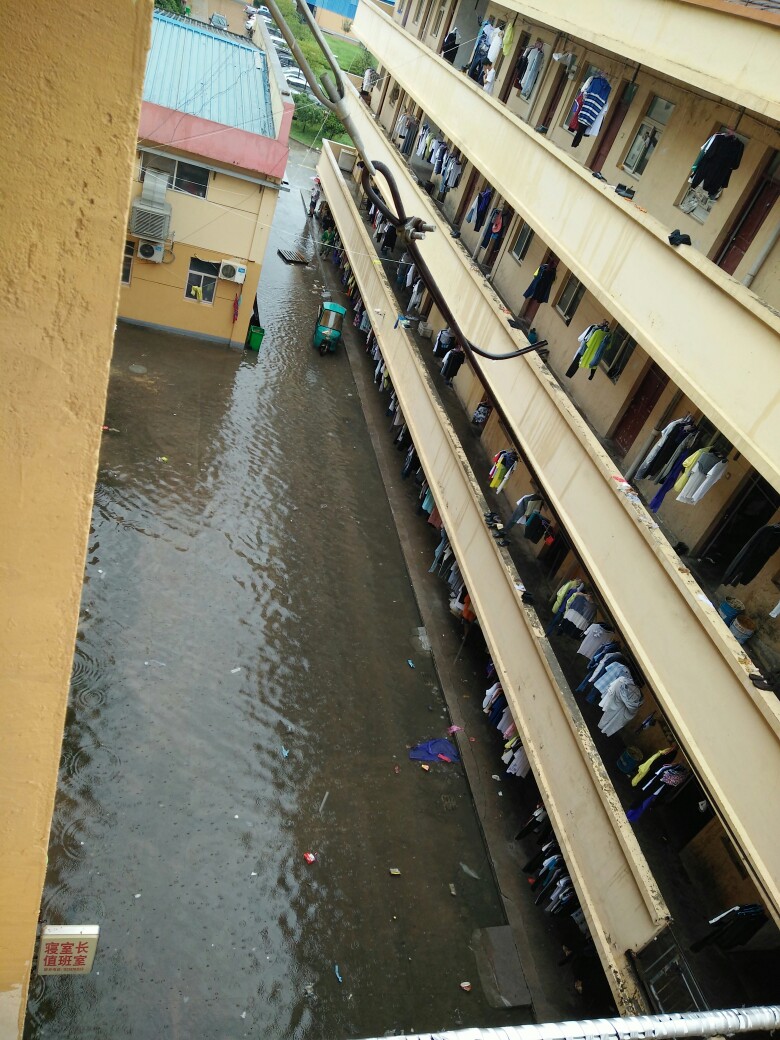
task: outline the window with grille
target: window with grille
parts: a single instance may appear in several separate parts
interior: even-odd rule
[[[635,339],[618,324],[611,334],[610,342],[603,354],[600,363],[606,374],[613,382],[617,383],[633,353],[637,345]]]
[[[646,114],[639,127],[623,161],[623,168],[637,176],[641,176],[648,164],[657,146],[664,129],[670,118],[675,108],[674,104],[658,96],[654,95],[648,106]]]
[[[522,221],[521,222],[517,235],[511,249],[512,256],[519,262],[522,262],[527,254],[534,235],[533,229],[526,222]]]
[[[134,240],[127,240],[125,244],[122,269],[121,283],[125,285],[129,285],[131,281],[131,275],[136,244]]]
[[[578,307],[585,292],[585,286],[574,275],[570,274],[567,279],[556,305],[556,309],[563,318],[567,325],[570,323]]]

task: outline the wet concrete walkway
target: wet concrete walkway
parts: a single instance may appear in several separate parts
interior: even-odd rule
[[[321,286],[315,269],[285,267],[275,249],[300,245],[306,217],[299,187],[309,188],[314,162],[299,149],[288,174],[294,191],[281,197],[259,295],[266,338],[259,356],[239,354],[193,341],[119,326],[106,419],[119,433],[106,435],[100,464],[42,919],[51,923],[99,923],[102,937],[92,976],[33,978],[26,1038],[38,1040],[268,1037],[333,1038],[528,1020],[527,1013],[491,1009],[482,993],[470,944],[474,930],[505,924],[462,766],[435,764],[427,774],[408,760],[407,746],[444,733],[450,722],[430,656],[419,641],[421,621],[346,355],[322,358],[309,345]]]

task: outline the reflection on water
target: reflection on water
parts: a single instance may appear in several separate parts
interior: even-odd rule
[[[121,326],[112,369],[107,418],[121,433],[105,435],[96,494],[42,919],[54,923],[100,923],[101,941],[92,976],[33,978],[26,1035],[30,1040],[111,1038],[342,1037],[508,1020],[484,1004],[469,943],[473,929],[503,922],[462,772],[456,765],[424,773],[407,760],[406,745],[442,733],[448,723],[432,666],[415,644],[420,623],[345,354],[323,359],[309,346],[319,292],[318,271],[286,267],[274,253],[306,224],[299,191],[282,196],[261,290],[261,313],[267,332],[259,358]],[[459,871],[462,859],[473,866],[481,882]],[[476,984],[469,995],[458,988],[467,978]],[[291,171],[305,185],[311,170]]]

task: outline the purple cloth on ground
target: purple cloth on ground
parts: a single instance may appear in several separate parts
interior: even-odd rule
[[[441,754],[448,756],[452,761],[459,761],[459,753],[453,744],[446,739],[438,738],[422,742],[409,751],[409,759],[430,762],[440,761],[437,756]]]

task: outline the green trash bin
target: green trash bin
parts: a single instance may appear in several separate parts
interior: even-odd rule
[[[261,345],[265,334],[265,329],[260,326],[250,326],[247,339],[246,345],[249,350],[259,351]]]

